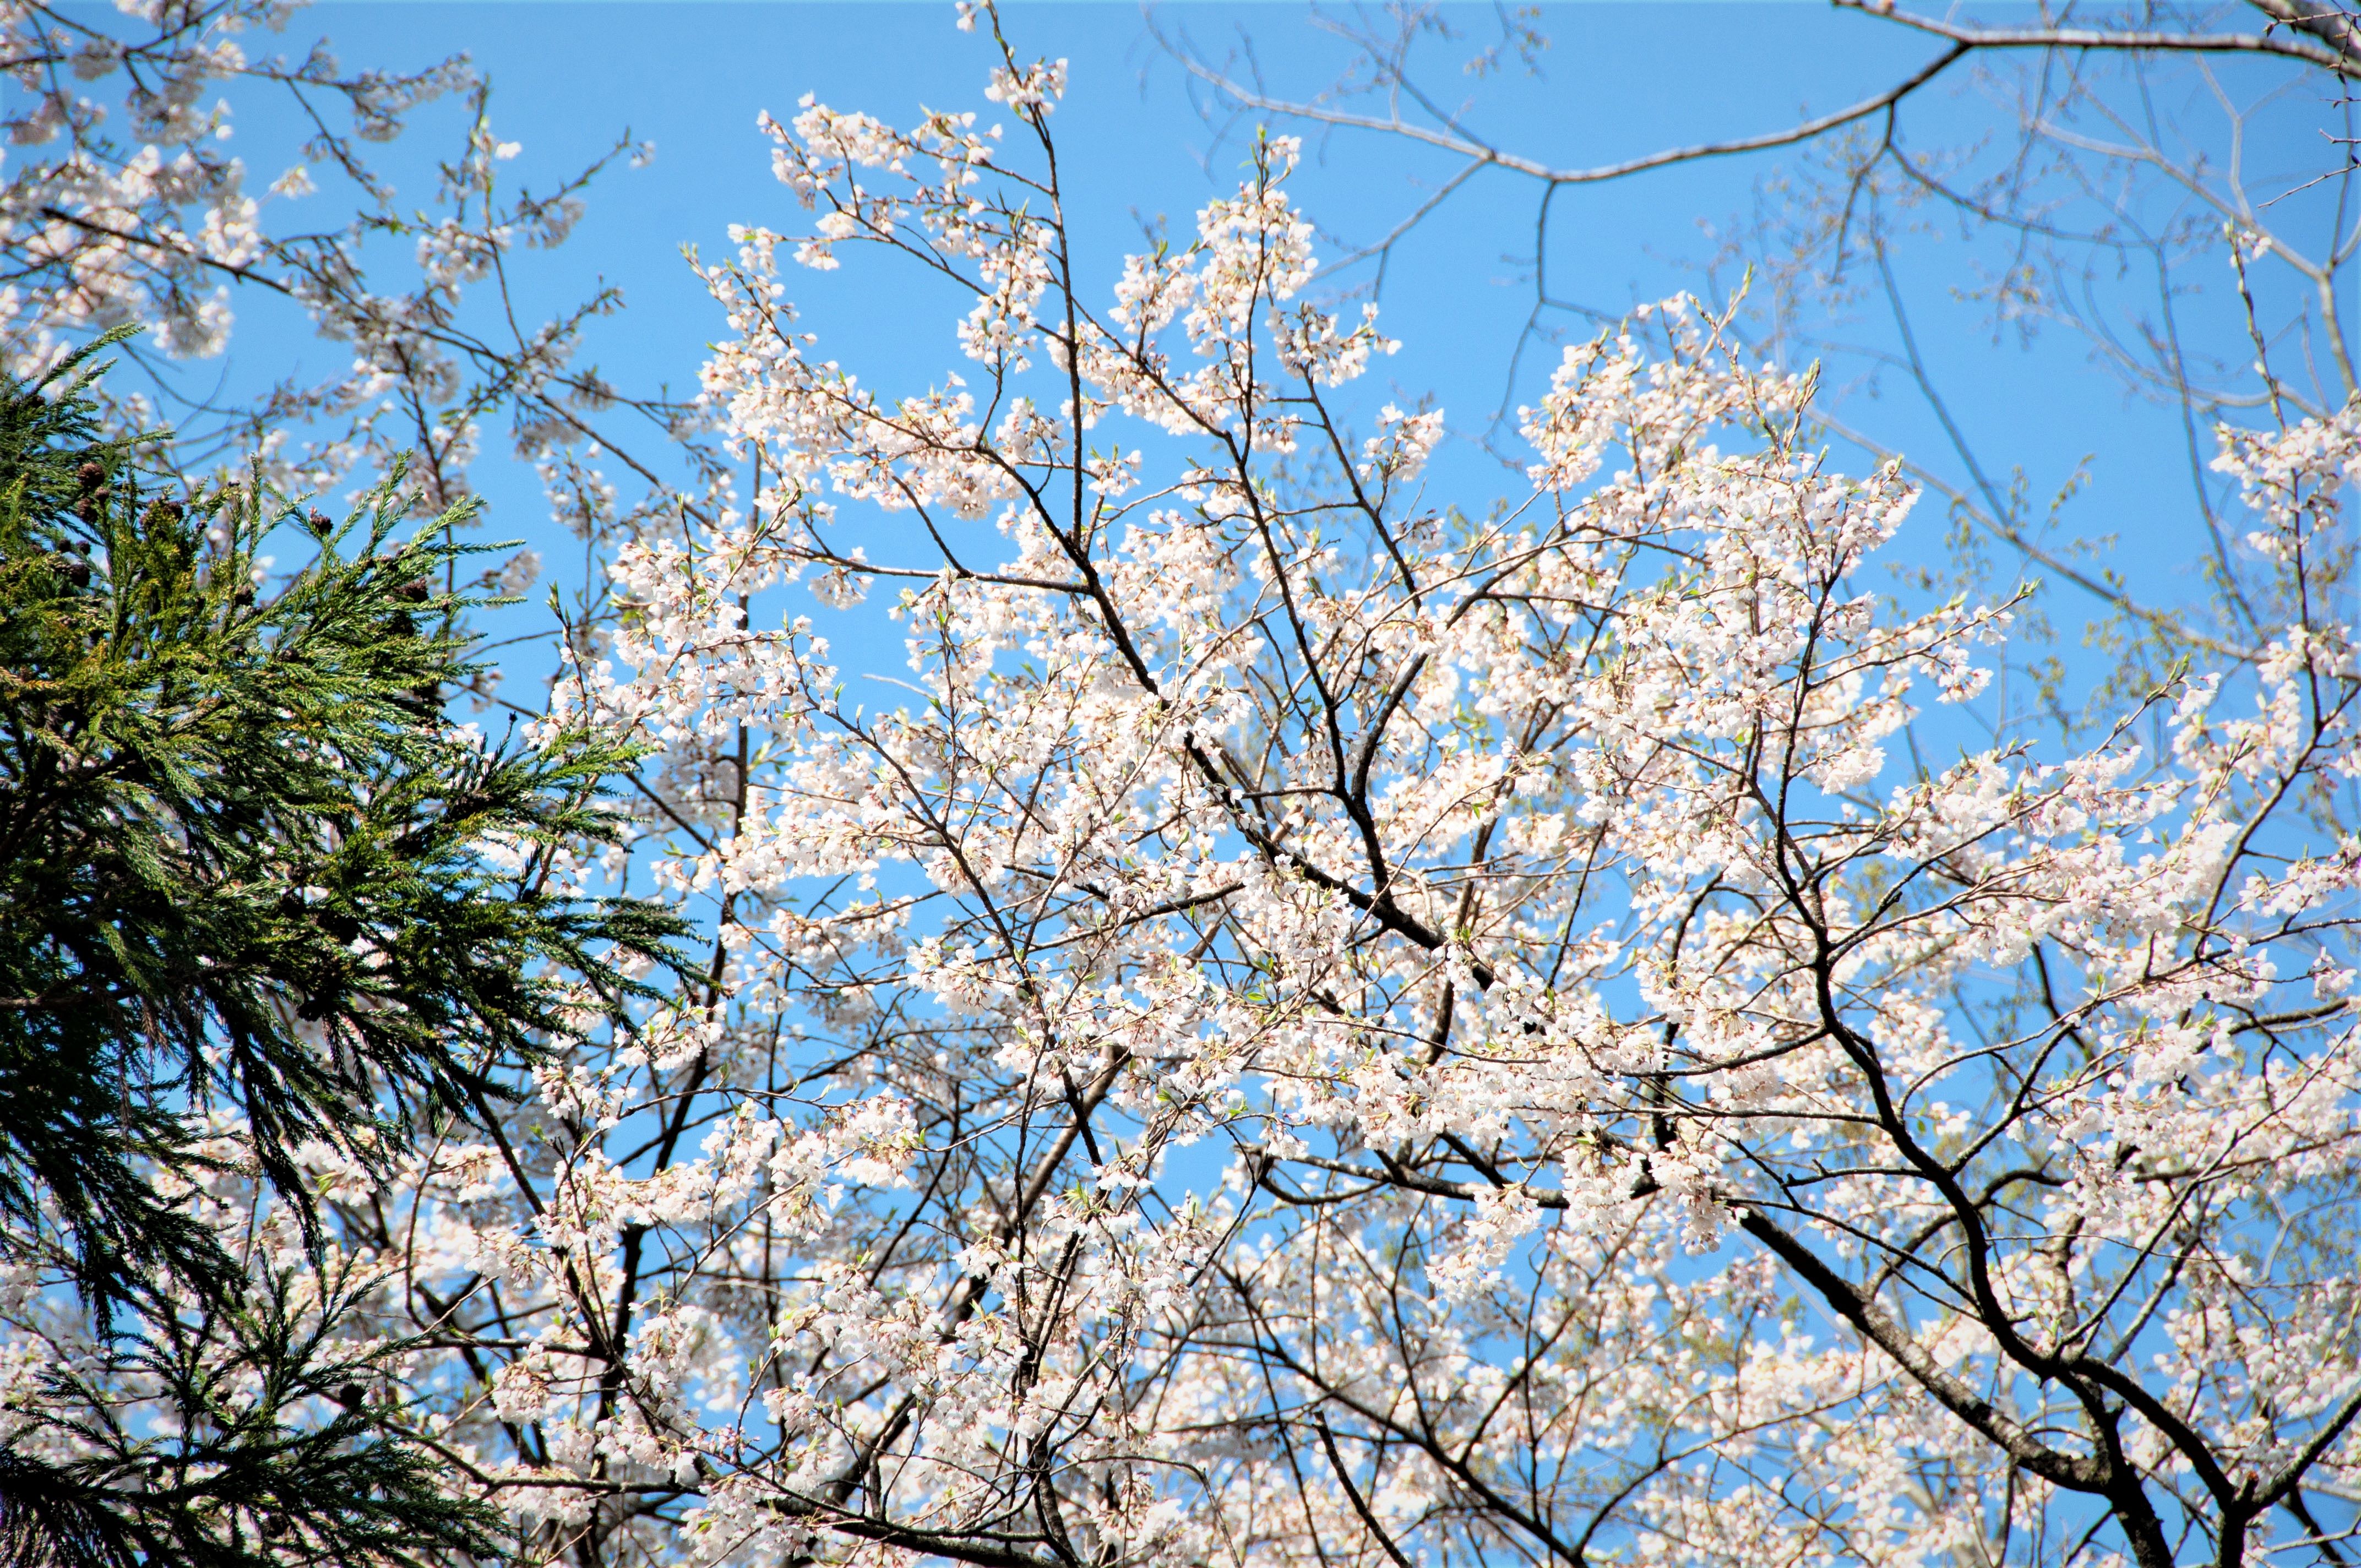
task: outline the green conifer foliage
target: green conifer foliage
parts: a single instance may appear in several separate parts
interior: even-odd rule
[[[56,1405],[0,1451],[0,1558],[67,1563],[410,1562],[492,1551],[492,1516],[452,1489],[459,1476],[364,1396],[403,1347],[385,1344],[363,1365],[334,1331],[360,1294],[349,1266],[334,1262],[300,1156],[307,1145],[382,1173],[421,1131],[489,1118],[505,1082],[642,993],[622,967],[670,962],[676,921],[649,904],[578,895],[549,872],[553,846],[607,838],[600,789],[632,757],[588,733],[489,745],[445,716],[441,692],[469,676],[456,514],[398,540],[404,510],[390,486],[345,523],[294,513],[316,544],[305,567],[265,591],[257,567],[264,536],[291,520],[253,485],[186,499],[151,484],[130,444],[101,440],[73,364],[42,387],[0,384],[0,1259],[72,1294],[93,1318],[103,1365],[59,1368]],[[303,1279],[259,1266],[186,1198],[201,1183],[241,1178],[295,1216],[313,1262]],[[116,1412],[143,1399],[172,1414],[152,1431]]]

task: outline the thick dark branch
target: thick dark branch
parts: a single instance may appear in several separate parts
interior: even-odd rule
[[[1332,1468],[1356,1512],[1371,1534],[1399,1568],[1412,1568],[1412,1564],[1391,1537],[1382,1527],[1352,1479],[1324,1418],[1315,1414],[1314,1425]]]
[[[2031,1474],[2076,1492],[2103,1493],[2106,1480],[2092,1460],[2061,1453],[2040,1442],[2019,1423],[1940,1365],[1906,1328],[1827,1265],[1810,1247],[1751,1205],[1740,1211],[1739,1225],[1806,1281],[1839,1317],[1880,1348],[1941,1404],[1982,1436],[2007,1453]]]

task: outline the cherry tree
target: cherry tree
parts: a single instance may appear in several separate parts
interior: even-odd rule
[[[1053,129],[1065,76],[969,9],[991,40],[990,108],[893,124],[810,102],[764,129],[803,223],[746,229],[701,273],[728,317],[702,395],[734,466],[701,505],[648,515],[614,551],[612,630],[578,643],[544,723],[649,748],[624,839],[568,861],[551,886],[657,888],[709,942],[688,981],[583,1047],[379,1173],[312,1154],[342,1264],[368,1283],[354,1331],[407,1337],[402,1380],[369,1406],[510,1511],[528,1561],[1140,1564],[2345,1563],[2361,1491],[2361,1069],[2353,1026],[2356,667],[2345,492],[2361,470],[2361,407],[2217,432],[2249,510],[2235,562],[2259,634],[2191,653],[2082,746],[1992,737],[1984,679],[2018,606],[1895,592],[1916,491],[1898,464],[1844,475],[1822,448],[1812,379],[1748,355],[1720,313],[1678,299],[1566,351],[1493,490],[1444,447],[1444,412],[1367,396],[1357,383],[1393,347],[1372,308],[1326,301],[1282,137],[1193,225],[1092,277]],[[879,389],[795,312],[791,267],[903,269],[913,302],[945,301],[946,368],[925,389]],[[829,646],[891,617],[907,658],[894,680],[858,680]],[[231,1168],[211,1191],[225,1226],[261,1201]]]
[[[1509,491],[1470,503],[1436,454],[1444,414],[1360,398],[1353,383],[1391,347],[1370,308],[1325,308],[1285,137],[1257,140],[1245,183],[1100,282],[1082,277],[1052,128],[1064,67],[1024,60],[988,14],[998,125],[938,111],[904,128],[810,102],[767,131],[807,228],[748,228],[704,274],[730,319],[703,385],[746,488],[618,552],[616,633],[561,685],[552,722],[608,725],[654,748],[636,839],[576,874],[648,879],[711,933],[703,977],[598,1052],[549,1071],[492,1138],[421,1149],[401,1201],[348,1195],[353,1243],[403,1270],[389,1298],[450,1344],[414,1381],[415,1409],[555,1559],[1099,1563],[2345,1562],[2361,1474],[2353,930],[2356,670],[2343,493],[2361,463],[2361,412],[2220,432],[2220,461],[2251,508],[2239,563],[2266,635],[2136,693],[2095,745],[2048,751],[1978,729],[1983,668],[2013,606],[1896,598],[1878,567],[1916,499],[1897,466],[1848,477],[1816,444],[1811,378],[1759,365],[1697,303],[1577,345],[1519,422],[1528,453]],[[923,391],[874,389],[797,319],[781,267],[902,266],[947,300],[960,361]],[[827,632],[884,612],[902,629],[907,672],[882,686],[840,669]]]

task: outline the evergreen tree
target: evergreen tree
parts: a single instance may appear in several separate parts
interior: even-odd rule
[[[442,691],[472,674],[463,614],[483,599],[456,590],[464,508],[399,541],[402,498],[388,486],[345,523],[272,503],[258,484],[176,497],[141,468],[137,444],[100,438],[81,355],[39,386],[0,385],[0,1255],[18,1294],[71,1291],[104,1354],[50,1372],[52,1398],[0,1431],[0,1560],[67,1563],[412,1562],[495,1551],[494,1515],[451,1486],[452,1470],[372,1399],[405,1348],[399,1341],[357,1351],[340,1328],[360,1293],[354,1265],[328,1255],[306,1157],[385,1174],[418,1132],[488,1117],[505,1083],[642,991],[622,968],[668,961],[676,922],[648,904],[579,896],[548,874],[552,846],[608,836],[600,789],[631,756],[588,732],[490,746],[444,715]],[[294,1271],[268,1266],[198,1196],[250,1174],[255,1201],[292,1216],[310,1262]],[[261,587],[264,537],[293,521],[312,535],[312,561],[275,588]]]

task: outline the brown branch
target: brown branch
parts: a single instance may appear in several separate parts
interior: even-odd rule
[[[2348,76],[2361,76],[2361,49],[2356,49],[2354,20],[2318,0],[2248,0],[2280,25],[2293,27],[2323,40],[2325,46],[2264,34],[2196,33],[2080,27],[1987,28],[1966,26],[1893,9],[1890,0],[1830,0],[1837,8],[1858,11],[1948,40],[1966,49],[2065,49],[2088,52],[2250,54],[2289,59]]]

